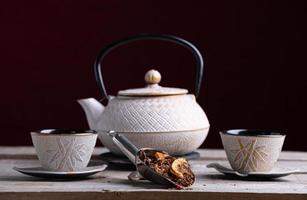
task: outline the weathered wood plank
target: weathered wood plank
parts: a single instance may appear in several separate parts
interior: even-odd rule
[[[246,200],[246,199],[251,200],[306,200],[306,196],[301,194],[270,194],[238,193],[231,193],[223,192],[225,193],[207,192],[184,192],[186,193],[178,192],[165,192],[165,191],[157,193],[143,191],[141,192],[135,191],[137,192],[93,192],[89,193],[85,192],[76,192],[72,193],[68,192],[49,192],[17,193],[12,192],[6,193],[0,193],[0,200],[10,200],[14,199],[23,200],[52,200],[56,199],[67,200],[99,200],[97,199],[106,200],[114,200],[118,199],[133,200],[139,199],[146,200],[159,200],[163,199],[172,200],[202,200],[206,199],[211,200],[221,200],[225,199]]]
[[[0,147],[0,199],[57,199],[55,198],[68,199],[135,199],[139,198],[146,199],[202,199],[206,198],[211,199],[259,199],[264,200],[268,199],[272,200],[276,199],[280,200],[287,199],[307,199],[307,174],[293,175],[272,181],[247,181],[228,178],[220,174],[213,169],[206,168],[206,165],[211,162],[227,163],[224,151],[208,149],[200,150],[201,159],[190,162],[196,175],[197,181],[190,189],[181,191],[165,189],[147,181],[140,181],[132,182],[127,179],[127,175],[131,172],[129,168],[109,168],[106,171],[99,173],[88,179],[75,181],[50,181],[24,175],[12,170],[12,166],[28,166],[39,165],[33,147]],[[279,161],[278,165],[282,167],[296,168],[298,167],[307,172],[307,153],[301,152],[283,152]],[[94,158],[97,159],[99,154],[107,150],[103,148],[95,148]]]

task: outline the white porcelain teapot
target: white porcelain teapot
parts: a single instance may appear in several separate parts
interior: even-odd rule
[[[117,96],[111,96],[107,94],[103,81],[101,70],[103,58],[114,48],[127,43],[134,41],[147,39],[152,40],[160,40],[173,42],[189,49],[197,60],[197,67],[195,91],[195,95],[198,96],[201,84],[203,72],[203,60],[201,54],[194,45],[183,39],[171,35],[141,34],[120,40],[112,44],[101,50],[97,57],[95,64],[95,76],[103,97],[108,99],[108,103],[105,107],[98,101],[93,98],[82,99],[78,100],[85,112],[90,128],[98,132],[101,142],[112,152],[121,156],[121,151],[114,145],[111,139],[106,133],[110,130],[114,130],[124,135],[138,147],[148,147],[163,150],[173,155],[181,155],[189,153],[195,150],[202,144],[206,137],[210,126],[206,115],[202,109],[198,104],[193,94],[189,94],[186,89],[163,87],[159,85],[161,78],[160,73],[155,70],[151,70],[146,73],[145,78],[147,86],[142,88],[122,90],[118,92]]]

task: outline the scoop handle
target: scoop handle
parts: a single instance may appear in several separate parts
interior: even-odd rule
[[[101,70],[102,66],[102,62],[106,55],[114,49],[122,45],[132,42],[142,40],[158,40],[171,42],[177,44],[186,48],[192,53],[196,61],[196,68],[195,91],[195,96],[198,97],[200,90],[202,81],[204,64],[203,58],[201,54],[197,48],[191,43],[181,38],[171,35],[162,34],[158,34],[142,33],[144,34],[140,34],[132,36],[116,41],[110,44],[104,48],[100,50],[96,58],[94,65],[95,77],[99,87],[100,91],[103,96],[103,98],[109,98],[109,97],[106,91],[103,79]]]
[[[111,136],[114,143],[122,152],[123,153],[127,156],[130,161],[135,164],[136,158],[136,154],[138,153],[139,149],[132,143],[131,142],[128,138],[120,134],[115,132],[116,131],[110,131],[109,134]]]

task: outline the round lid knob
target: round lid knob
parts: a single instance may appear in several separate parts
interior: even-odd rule
[[[159,84],[161,80],[161,75],[159,71],[152,69],[153,70],[149,70],[145,75],[145,80],[147,84]]]
[[[132,89],[122,90],[118,92],[118,95],[123,96],[140,96],[144,97],[149,96],[158,96],[173,95],[186,94],[189,92],[185,89],[177,88],[163,87],[159,85],[159,84],[161,80],[161,74],[156,70],[151,69],[147,72],[144,77],[147,84],[147,86],[143,88],[138,88]]]

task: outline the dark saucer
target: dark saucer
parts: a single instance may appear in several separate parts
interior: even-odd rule
[[[42,168],[44,167],[39,166],[33,167],[13,167],[13,169],[21,173],[32,176],[37,177],[44,178],[52,180],[52,179],[57,180],[75,180],[82,179],[100,172],[105,170],[107,167],[106,163],[101,165],[95,166],[89,166],[83,169],[84,170],[65,172],[52,171]]]

